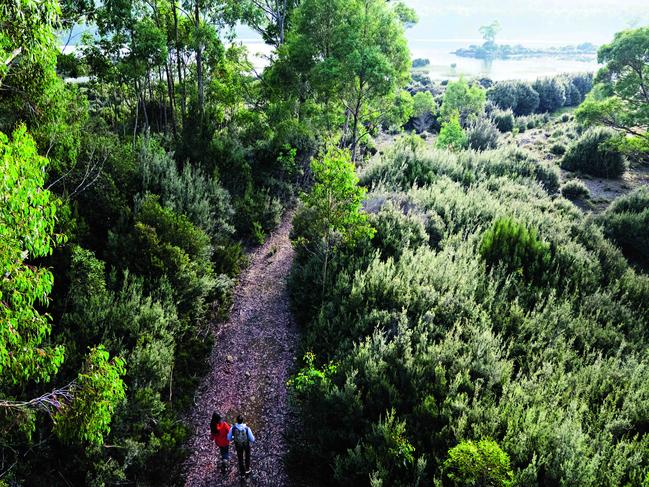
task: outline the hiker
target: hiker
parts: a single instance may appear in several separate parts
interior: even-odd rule
[[[221,472],[225,473],[228,460],[229,460],[229,447],[230,443],[229,434],[231,429],[229,424],[223,419],[219,413],[214,412],[210,424],[211,438],[219,448],[221,459]]]
[[[244,422],[243,416],[239,415],[236,420],[236,424],[231,429],[227,436],[227,439],[234,442],[238,458],[239,472],[241,476],[248,475],[251,473],[250,460],[250,449],[251,445],[256,440],[251,430]],[[245,457],[245,469],[244,466],[244,455]]]

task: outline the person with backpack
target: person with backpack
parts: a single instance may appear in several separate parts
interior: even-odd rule
[[[239,415],[236,420],[236,424],[231,428],[228,434],[227,439],[234,442],[235,447],[238,459],[239,472],[241,476],[248,475],[251,473],[250,459],[251,453],[251,445],[256,440],[251,430],[244,422],[243,416]]]
[[[228,459],[229,461],[229,449],[230,443],[229,434],[231,429],[229,424],[223,419],[219,413],[214,412],[210,423],[210,428],[211,438],[219,449],[221,457],[221,472],[225,475]]]

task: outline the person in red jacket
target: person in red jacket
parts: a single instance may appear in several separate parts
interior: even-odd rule
[[[229,448],[230,442],[228,439],[228,435],[230,431],[230,425],[223,419],[219,413],[214,412],[210,424],[211,438],[219,449],[221,457],[221,472],[225,473],[229,456]]]

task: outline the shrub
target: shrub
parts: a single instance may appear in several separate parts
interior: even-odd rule
[[[509,147],[484,153],[474,161],[470,161],[477,173],[482,173],[487,176],[505,176],[515,179],[522,177],[535,180],[542,185],[548,193],[555,193],[559,187],[559,171],[555,166],[546,162],[535,160],[530,153],[518,148]]]
[[[476,84],[468,84],[465,80],[461,79],[457,81],[449,83],[444,94],[442,103],[440,109],[440,114],[443,119],[451,122],[454,116],[458,116],[463,125],[478,118],[484,113],[486,100],[486,93],[484,89]]]
[[[621,176],[626,170],[626,162],[623,154],[616,149],[612,143],[616,136],[614,132],[608,129],[602,128],[592,128],[585,132],[568,150],[561,163],[561,168],[571,171],[579,171],[596,176],[608,178],[616,178]]]
[[[561,143],[554,143],[549,147],[549,152],[557,156],[562,156],[566,151],[567,150],[565,145]]]
[[[448,456],[443,465],[443,485],[456,487],[506,487],[512,483],[513,477],[509,456],[501,449],[497,443],[491,440],[481,440],[477,443],[467,439],[449,450]]]
[[[421,138],[417,136],[406,136],[398,139],[383,157],[371,161],[361,175],[360,180],[363,185],[376,185],[382,182],[387,183],[394,187],[409,189],[413,184],[424,185],[431,183],[441,174],[445,174],[457,180],[462,180],[466,170],[459,164],[455,155],[449,151],[427,148]]]
[[[531,86],[539,93],[539,105],[538,110],[541,112],[552,112],[565,105],[566,100],[566,90],[565,81],[559,78],[543,78],[535,81]]]
[[[581,95],[581,100],[580,102],[584,100],[586,96],[591,90],[593,86],[593,73],[578,73],[576,74],[572,74],[569,78],[572,84],[574,85]]]
[[[413,98],[413,117],[412,122],[416,131],[421,133],[429,129],[433,121],[433,117],[436,109],[436,104],[433,95],[428,91],[417,92]]]
[[[387,257],[399,258],[406,249],[414,249],[428,242],[429,238],[427,232],[423,219],[417,214],[405,214],[399,209],[395,207],[392,203],[388,202],[381,209],[378,213],[370,216],[370,224],[377,230],[371,243],[381,250],[382,256]]]
[[[582,198],[590,198],[590,192],[583,182],[576,180],[572,180],[565,183],[561,188],[561,194],[566,198],[572,200]]]
[[[564,113],[561,118],[561,121],[564,123],[568,122],[570,119],[571,118],[569,114],[568,113]]]
[[[516,106],[512,109],[517,116],[529,115],[535,113],[539,107],[540,99],[539,94],[528,82],[519,82],[517,85],[517,101]]]
[[[615,242],[629,259],[649,270],[649,187],[643,186],[636,189],[630,193],[615,200],[607,210],[602,214],[598,220],[604,229],[605,235]]]
[[[213,269],[210,260],[212,252],[209,236],[201,229],[193,225],[187,217],[161,206],[156,196],[149,195],[137,206],[135,218],[135,224],[129,235],[110,234],[109,246],[113,256],[112,261],[127,264],[129,269],[146,278],[149,289],[162,280],[168,280],[172,286],[179,314],[194,322],[199,322],[205,318],[208,298],[214,290],[216,285]]]
[[[464,148],[467,143],[467,139],[466,134],[460,124],[459,119],[457,116],[448,121],[443,123],[441,130],[436,143],[437,147],[458,150]]]
[[[487,99],[498,107],[503,110],[511,109],[513,110],[517,104],[517,91],[515,82],[498,82],[487,91]]]
[[[578,106],[582,102],[584,97],[575,84],[568,80],[566,83],[566,97],[565,106]]]
[[[539,105],[539,94],[532,87],[529,83],[518,81],[510,81],[506,82],[499,82],[489,89],[487,96],[489,100],[503,110],[512,110],[516,116],[528,115],[535,112]]]
[[[503,133],[510,132],[514,129],[514,118],[513,113],[510,109],[505,111],[498,111],[494,112],[493,117],[494,122],[499,131]]]
[[[481,118],[470,125],[466,132],[468,147],[472,149],[482,151],[495,148],[498,146],[499,136],[499,131],[493,122],[486,118]]]
[[[234,229],[232,225],[233,209],[230,203],[230,194],[220,186],[217,177],[211,177],[199,169],[194,169],[188,162],[180,172],[173,157],[162,148],[156,140],[149,138],[142,138],[140,142],[137,159],[142,190],[146,193],[153,193],[159,195],[161,205],[188,217],[192,223],[208,233],[214,242],[221,242],[227,239],[233,233]]]
[[[528,280],[539,283],[543,281],[551,267],[553,258],[550,245],[540,240],[534,230],[527,227],[510,218],[500,218],[493,223],[492,227],[485,232],[479,249],[482,257],[489,266],[503,265],[509,274],[521,274]]]

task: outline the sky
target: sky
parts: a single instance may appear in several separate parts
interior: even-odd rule
[[[405,0],[405,3],[415,9],[419,14],[420,22],[408,32],[408,38],[453,39],[476,39],[480,37],[478,31],[479,27],[497,19],[503,28],[499,36],[499,41],[528,41],[558,44],[589,42],[601,44],[611,40],[615,32],[631,27],[649,25],[649,0]]]

